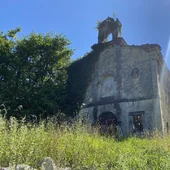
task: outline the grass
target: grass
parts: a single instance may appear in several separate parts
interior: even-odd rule
[[[11,118],[10,121],[6,121],[4,118],[0,117],[0,166],[6,166],[24,163],[36,167],[41,159],[48,156],[53,159],[58,167],[70,167],[76,170],[78,169],[83,170],[88,169],[93,170],[112,170],[110,169],[119,170],[163,170],[170,170],[170,136],[163,137],[159,136],[155,136],[151,138],[142,138],[144,139],[133,137],[119,141],[117,141],[110,137],[106,137],[102,136],[96,131],[91,132],[88,126],[82,126],[79,124],[74,127],[69,127],[65,125],[58,127],[50,121],[46,126],[43,121],[37,126],[31,125],[27,125],[23,122],[18,122],[15,118]]]

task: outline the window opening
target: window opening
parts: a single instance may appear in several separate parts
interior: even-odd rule
[[[142,132],[143,130],[142,120],[142,116],[140,115],[133,115],[133,121],[134,131],[137,132]]]

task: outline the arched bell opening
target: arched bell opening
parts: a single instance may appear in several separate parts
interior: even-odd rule
[[[112,34],[110,33],[107,38],[107,42],[108,42],[112,41]]]

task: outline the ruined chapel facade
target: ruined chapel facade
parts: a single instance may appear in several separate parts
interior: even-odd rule
[[[88,116],[93,124],[102,117],[107,121],[111,119],[116,119],[117,125],[121,127],[123,134],[127,135],[135,131],[139,131],[139,132],[157,129],[163,133],[167,133],[169,131],[170,119],[170,74],[168,69],[167,69],[162,56],[160,46],[156,44],[147,44],[139,46],[135,45],[128,45],[121,36],[121,24],[119,20],[115,20],[111,18],[108,18],[98,26],[99,33],[98,42],[101,43],[105,43],[105,47],[97,57],[98,59],[95,64],[91,80],[88,84],[85,95],[84,102],[84,106],[81,111],[83,114]],[[112,34],[112,41],[107,42],[107,38],[109,34]],[[164,75],[161,77],[162,71]]]

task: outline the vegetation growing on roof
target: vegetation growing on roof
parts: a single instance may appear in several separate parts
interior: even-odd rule
[[[99,20],[98,19],[97,24],[95,28],[96,28],[98,31],[101,24],[103,21],[104,20]]]

